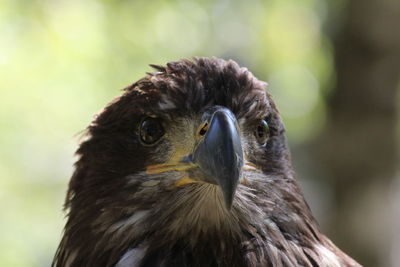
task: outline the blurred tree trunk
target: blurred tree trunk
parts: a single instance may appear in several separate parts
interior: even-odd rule
[[[335,90],[328,100],[328,124],[318,143],[316,155],[323,163],[332,177],[330,181],[333,187],[334,206],[328,234],[339,247],[358,260],[365,266],[390,266],[390,258],[391,232],[394,228],[390,206],[390,188],[393,182],[399,162],[398,158],[396,125],[398,121],[396,107],[400,73],[400,0],[349,0],[345,9],[344,23],[334,41],[337,82]]]

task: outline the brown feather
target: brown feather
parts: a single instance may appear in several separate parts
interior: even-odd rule
[[[164,66],[150,65],[156,70],[125,89],[124,94],[113,101],[97,116],[87,130],[88,139],[82,142],[77,152],[79,158],[70,182],[65,207],[69,215],[63,236],[52,266],[200,266],[360,266],[336,247],[320,231],[301,193],[292,168],[282,122],[272,98],[266,91],[266,83],[257,80],[247,69],[241,68],[235,62],[212,58],[196,58],[171,62]],[[231,211],[227,210],[223,203],[221,193],[215,185],[196,183],[176,187],[176,181],[183,178],[182,173],[178,172],[151,174],[145,172],[147,166],[167,162],[176,145],[191,137],[191,127],[195,127],[204,109],[217,104],[230,109],[238,120],[244,145],[246,159],[260,170],[243,170],[243,182],[238,187]],[[154,146],[145,146],[139,141],[138,126],[145,116],[160,117],[165,123],[168,136]],[[253,126],[259,119],[265,119],[269,124],[271,133],[266,146],[260,146],[254,141]]]

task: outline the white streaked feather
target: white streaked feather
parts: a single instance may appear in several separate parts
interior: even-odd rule
[[[142,220],[148,215],[149,211],[145,210],[141,210],[143,211],[136,211],[133,215],[126,219],[122,220],[119,221],[111,226],[110,229],[112,232],[117,231],[121,232],[126,230],[126,228],[130,227],[136,224],[140,221]]]
[[[331,267],[341,267],[341,265],[335,254],[330,250],[324,246],[319,244],[314,246],[316,251],[319,256],[320,254],[322,266]]]
[[[138,247],[140,248],[131,249],[126,252],[118,262],[115,266],[116,267],[134,267],[139,266],[140,262],[144,256],[145,254],[146,249],[144,248],[142,248]]]

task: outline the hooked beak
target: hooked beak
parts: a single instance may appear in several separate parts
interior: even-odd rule
[[[234,115],[229,109],[219,106],[214,106],[207,110],[203,116],[203,120],[208,123],[208,128],[203,138],[196,147],[192,155],[193,162],[197,164],[210,182],[219,185],[223,194],[226,206],[230,208],[232,204],[238,182],[242,172],[243,162],[243,153],[241,141],[238,131],[236,119]]]

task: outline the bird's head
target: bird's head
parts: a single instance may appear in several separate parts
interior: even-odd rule
[[[347,264],[341,265],[335,255],[341,255],[341,261],[354,263],[319,232],[318,228],[294,178],[282,123],[264,82],[257,80],[251,73],[234,62],[211,58],[197,58],[168,63],[165,67],[153,65],[155,71],[126,88],[122,96],[115,99],[95,118],[77,152],[79,159],[68,189],[66,208],[69,212],[64,235],[53,262],[53,266],[115,266],[165,266],[314,266],[316,262],[323,262],[322,266],[356,266]]]
[[[281,121],[272,99],[266,91],[266,83],[257,80],[247,69],[239,67],[235,62],[212,58],[197,58],[168,63],[165,67],[152,65],[155,71],[126,88],[124,94],[113,101],[96,117],[88,129],[88,139],[82,143],[77,153],[80,157],[76,165],[76,171],[71,180],[66,207],[70,209],[70,221],[79,220],[86,223],[87,231],[116,232],[141,223],[146,223],[146,229],[152,226],[160,228],[160,224],[171,227],[170,232],[178,232],[183,229],[193,229],[194,225],[202,231],[210,225],[235,225],[240,219],[237,214],[241,210],[246,213],[243,202],[257,202],[254,192],[259,191],[260,183],[268,181],[269,177],[290,173],[291,169]],[[254,209],[259,212],[259,207],[254,203]]]

